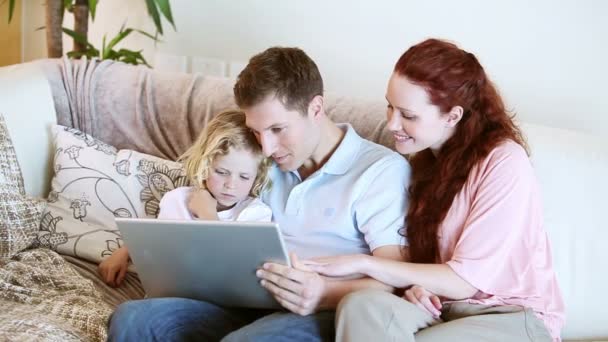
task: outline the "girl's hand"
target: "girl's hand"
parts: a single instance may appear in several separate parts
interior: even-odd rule
[[[365,276],[363,269],[364,270],[370,256],[362,254],[357,254],[353,255],[347,255],[328,257],[318,258],[303,261],[303,264],[313,271],[325,276],[332,277],[351,278],[360,278]]]
[[[190,192],[187,205],[189,210],[195,218],[205,219],[210,220],[217,220],[217,203],[216,199],[212,196],[208,190],[203,189],[199,189],[193,188]]]
[[[428,312],[435,318],[440,318],[442,305],[439,297],[422,287],[417,285],[415,285],[405,291],[403,298],[415,305],[424,311]]]
[[[98,272],[104,282],[112,287],[116,287],[120,286],[126,275],[128,267],[129,260],[129,256],[128,251],[126,247],[122,247],[114,251],[112,255],[100,263],[98,267]]]

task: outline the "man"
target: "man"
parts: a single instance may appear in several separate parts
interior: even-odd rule
[[[343,296],[359,289],[374,287],[392,291],[391,287],[369,278],[345,280],[328,279],[310,271],[300,259],[345,254],[364,253],[386,258],[399,259],[402,239],[398,232],[403,225],[406,208],[406,194],[410,168],[402,157],[386,148],[362,139],[349,124],[336,125],[327,116],[324,109],[323,83],[316,64],[300,49],[274,47],[254,56],[239,76],[234,88],[236,104],[246,113],[247,125],[255,134],[266,155],[274,159],[275,165],[271,171],[272,187],[262,198],[273,210],[274,221],[278,222],[292,259],[292,268],[276,264],[266,264],[257,272],[262,284],[287,311],[273,312],[266,310],[226,309],[204,302],[186,299],[153,299],[122,304],[112,318],[109,338],[119,340],[139,339],[178,340],[188,339],[237,341],[286,340],[334,340],[334,310]]]

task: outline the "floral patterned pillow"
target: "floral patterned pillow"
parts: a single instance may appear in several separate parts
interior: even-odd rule
[[[76,129],[56,125],[53,129],[55,146],[54,169],[55,173],[51,185],[52,189],[48,197],[48,206],[43,217],[37,239],[37,245],[50,248],[60,253],[74,256],[98,263],[122,245],[122,238],[114,222],[114,217],[131,218],[155,218],[158,214],[160,200],[165,193],[177,187],[187,185],[185,174],[180,163],[166,160],[130,150],[118,150]]]

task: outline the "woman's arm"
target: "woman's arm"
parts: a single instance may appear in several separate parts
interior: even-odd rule
[[[537,185],[532,168],[523,148],[513,143],[507,143],[493,151],[472,178],[474,193],[462,230],[457,237],[457,242],[449,260],[441,264],[418,264],[386,260],[363,255],[335,257],[317,260],[309,266],[319,273],[329,276],[345,276],[356,274],[366,275],[392,286],[403,288],[413,285],[419,285],[438,295],[452,299],[470,298],[478,291],[490,294],[501,293],[509,293],[517,286],[519,275],[524,272],[534,252],[524,241],[528,239],[526,234],[537,225],[541,216]]]
[[[458,275],[446,264],[420,264],[376,258],[367,257],[363,264],[362,273],[397,288],[404,288],[414,285],[418,285],[423,287],[437,295],[451,299],[463,299],[472,297],[479,291]]]
[[[347,255],[334,257],[318,259],[306,262],[307,266],[320,274],[332,277],[341,277],[356,274],[363,276],[368,276],[396,288],[403,288],[415,285],[419,285],[440,296],[452,299],[462,299],[472,297],[478,290],[459,276],[447,264],[418,264],[365,255]]]

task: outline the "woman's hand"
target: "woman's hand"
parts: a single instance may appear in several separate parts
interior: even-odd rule
[[[112,253],[112,255],[100,263],[98,267],[98,272],[104,282],[112,287],[116,287],[120,286],[126,275],[127,269],[128,269],[129,257],[128,251],[126,247],[121,247]]]
[[[366,275],[364,270],[372,257],[364,254],[357,254],[353,255],[345,255],[319,258],[303,261],[304,264],[313,271],[325,276],[332,277],[349,278],[347,279],[357,278],[361,278]]]
[[[212,196],[208,190],[204,189],[199,189],[193,188],[190,192],[188,197],[188,201],[187,205],[189,210],[195,218],[207,220],[218,220],[217,211],[217,203],[216,199]]]
[[[439,297],[422,287],[417,285],[415,285],[405,291],[403,298],[415,305],[424,311],[428,312],[435,318],[440,318],[442,305]]]

